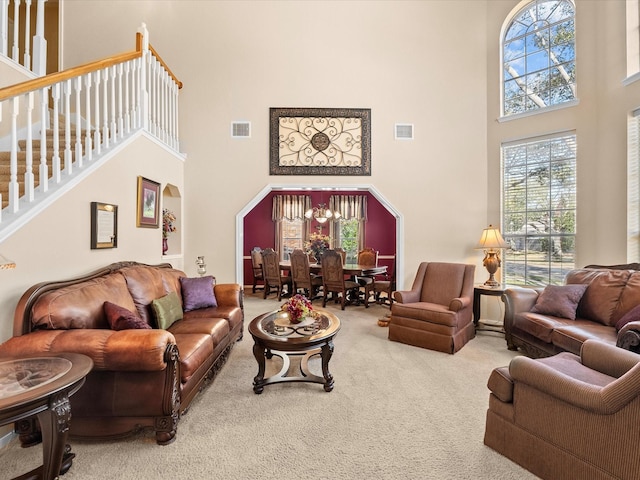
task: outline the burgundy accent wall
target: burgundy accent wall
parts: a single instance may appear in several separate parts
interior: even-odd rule
[[[370,192],[354,191],[326,192],[322,191],[288,191],[278,190],[270,193],[244,217],[244,235],[243,256],[247,257],[244,261],[244,285],[252,285],[253,281],[252,269],[250,257],[250,251],[257,246],[263,249],[268,247],[275,248],[275,226],[271,219],[272,211],[272,200],[274,195],[291,194],[302,194],[311,196],[313,206],[323,203],[328,204],[330,195],[335,194],[368,195],[367,204],[368,221],[365,227],[366,246],[378,250],[380,256],[393,256],[396,252],[396,219]],[[380,259],[379,264],[392,268],[393,259]]]

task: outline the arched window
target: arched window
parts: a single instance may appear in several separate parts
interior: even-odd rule
[[[572,0],[536,0],[526,4],[505,22],[506,27],[502,39],[503,89],[503,117],[557,105],[576,99],[575,58],[575,8]]]

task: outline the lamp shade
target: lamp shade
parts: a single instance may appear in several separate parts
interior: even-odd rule
[[[504,240],[498,228],[489,225],[489,227],[484,229],[481,236],[476,249],[482,249],[487,250],[504,248],[508,248],[509,246]]]

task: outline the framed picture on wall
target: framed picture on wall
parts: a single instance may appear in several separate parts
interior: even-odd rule
[[[159,205],[160,183],[138,176],[137,195],[137,227],[159,228]]]
[[[371,176],[371,109],[335,108],[270,108],[270,175],[312,175]]]
[[[91,202],[91,249],[117,248],[117,205],[98,202]]]

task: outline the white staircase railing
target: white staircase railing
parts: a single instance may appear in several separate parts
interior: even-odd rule
[[[7,165],[2,156],[2,150],[9,151],[8,200],[0,194],[0,233],[10,219],[17,216],[30,205],[41,200],[51,188],[57,186],[92,162],[98,156],[115,147],[135,131],[144,129],[175,151],[179,152],[178,119],[178,90],[183,86],[153,48],[149,45],[147,28],[143,24],[136,38],[136,50],[68,70],[0,89],[0,168]],[[0,180],[0,192],[4,184]]]
[[[31,38],[32,11],[32,0],[0,0],[0,54],[10,58],[38,76],[46,75],[47,53],[47,42],[44,35],[45,27],[45,0],[35,0],[36,32]],[[23,32],[19,31],[22,26]],[[22,45],[22,52],[19,50]]]

